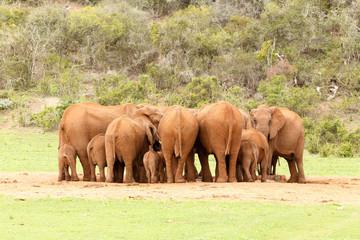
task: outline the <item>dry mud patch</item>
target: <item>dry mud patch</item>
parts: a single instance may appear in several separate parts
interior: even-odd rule
[[[252,183],[202,183],[202,182],[178,184],[126,184],[91,182],[85,182],[81,181],[77,182],[57,182],[57,173],[53,172],[0,172],[0,193],[21,199],[32,198],[42,198],[46,197],[57,198],[73,197],[99,199],[116,199],[127,198],[131,199],[188,200],[211,200],[234,201],[267,201],[293,203],[312,203],[319,204],[323,203],[346,204],[360,206],[360,177],[307,177],[308,184],[304,184],[277,182],[269,180],[265,183],[258,182]]]

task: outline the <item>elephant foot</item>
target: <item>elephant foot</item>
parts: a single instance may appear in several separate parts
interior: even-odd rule
[[[184,178],[182,177],[178,178],[175,179],[175,183],[185,183],[186,182]]]
[[[174,178],[172,177],[168,177],[167,179],[167,183],[174,183]]]
[[[96,178],[93,178],[92,176],[91,181],[92,182],[96,182]]]
[[[237,180],[234,176],[233,178],[229,178],[228,182],[237,182]]]
[[[84,176],[83,179],[83,181],[90,181],[92,179],[88,176]]]
[[[100,178],[100,182],[105,182],[106,179],[104,178]]]
[[[261,182],[266,182],[267,180],[266,176],[261,178]]]
[[[107,179],[106,177],[106,182],[110,183],[114,182],[114,178],[112,177],[108,177]]]
[[[297,182],[297,177],[293,177],[291,176],[287,182],[288,183],[293,183]]]
[[[305,184],[306,182],[306,180],[304,176],[303,178],[299,178],[298,180],[298,184],[299,183]]]
[[[79,178],[78,177],[74,177],[70,180],[75,181],[79,181]]]
[[[135,181],[135,179],[133,178],[127,178],[125,182],[126,183],[134,183]]]
[[[217,181],[215,182],[224,183],[228,182],[228,178],[226,177],[219,177],[215,180]]]
[[[202,182],[213,182],[213,180],[212,176],[207,177],[203,176],[202,177]]]

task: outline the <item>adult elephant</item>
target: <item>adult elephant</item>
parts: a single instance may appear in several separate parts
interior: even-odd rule
[[[222,101],[215,104],[203,106],[196,115],[199,125],[198,149],[198,153],[202,167],[202,175],[203,181],[212,181],[212,178],[209,166],[208,159],[208,154],[214,154],[217,161],[216,182],[236,182],[236,164],[241,142],[242,130],[242,116],[237,108],[228,102]],[[228,165],[228,174],[226,165]]]
[[[126,116],[122,116],[112,121],[107,128],[105,135],[105,145],[107,168],[106,182],[114,182],[114,170],[115,160],[118,159],[120,163],[119,174],[119,179],[122,183],[124,166],[126,167],[126,178],[124,182],[131,183],[135,181],[133,170],[134,166],[139,169],[140,175],[140,182],[146,182],[141,175],[145,176],[145,169],[143,163],[143,156],[149,149],[149,145],[153,146],[154,150],[160,150],[156,144],[160,141],[156,127],[151,122],[148,117],[142,113],[137,112],[132,117]]]
[[[286,108],[272,107],[266,105],[262,105],[251,111],[250,116],[252,121],[253,127],[264,135],[268,139],[269,150],[268,163],[271,167],[271,161],[275,156],[284,157],[288,163],[291,176],[288,182],[294,182],[305,183],[306,181],[303,166],[304,135],[304,130],[301,119],[298,114]]]
[[[268,160],[269,154],[269,148],[267,140],[264,135],[256,130],[256,129],[251,128],[249,129],[244,129],[242,133],[242,141],[250,141],[256,144],[258,148],[259,152],[258,160],[257,164],[260,164],[261,174],[261,180],[262,182],[266,182],[267,178]]]
[[[108,125],[116,118],[122,115],[131,115],[137,110],[137,106],[135,104],[129,103],[117,106],[104,106],[94,103],[79,103],[69,106],[65,111],[59,125],[59,148],[65,144],[68,144],[74,147],[82,165],[84,175],[83,178],[84,181],[90,181],[90,165],[88,161],[87,150],[87,146],[93,137],[100,133],[105,133]]]
[[[186,182],[183,176],[184,165],[189,154],[193,154],[192,151],[193,147],[198,135],[199,128],[197,120],[190,111],[183,107],[176,105],[167,110],[159,124],[159,134],[162,145],[162,151],[166,162],[167,182],[171,183],[175,182],[180,183]],[[186,165],[192,169],[188,169],[188,178],[195,181],[195,177],[189,175],[194,173],[193,164],[194,163]]]

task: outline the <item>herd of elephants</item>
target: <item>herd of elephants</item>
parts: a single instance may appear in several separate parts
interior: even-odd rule
[[[76,171],[76,157],[79,157],[83,170],[83,181],[96,181],[95,167],[98,165],[100,173],[100,181],[125,183],[138,182],[155,183],[159,182],[176,183],[190,182],[199,177],[205,182],[223,182],[256,181],[256,171],[261,177],[261,181],[265,182],[269,174],[276,174],[276,163],[279,157],[286,158],[290,172],[289,182],[306,183],[303,166],[304,132],[301,119],[298,114],[286,108],[263,105],[251,110],[250,114],[225,101],[221,101],[214,104],[205,105],[198,109],[189,109],[178,105],[172,106],[154,106],[150,104],[142,104],[136,105],[131,103],[115,106],[104,106],[94,103],[80,103],[69,106],[65,111],[59,125],[59,143],[58,150],[59,170],[58,181],[65,180],[79,181]],[[211,174],[208,158],[209,154],[214,154],[216,161],[215,180]],[[201,170],[199,174],[194,163],[194,156],[197,152],[201,165]]]

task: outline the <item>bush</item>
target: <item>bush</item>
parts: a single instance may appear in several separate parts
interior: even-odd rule
[[[8,99],[2,99],[1,97],[0,102],[0,110],[8,110],[13,108],[14,106],[14,102]]]
[[[100,104],[105,105],[118,105],[123,104],[129,102],[138,103],[149,102],[148,97],[156,92],[156,89],[153,82],[151,80],[148,75],[143,75],[139,77],[139,80],[133,81],[123,76],[117,75],[106,75],[101,79],[97,79],[95,82],[95,92],[97,96],[97,100]]]
[[[193,78],[191,82],[186,85],[186,103],[187,107],[194,108],[199,108],[203,105],[207,104],[214,103],[221,99],[222,93],[222,88],[219,84],[218,78],[212,76],[208,76],[204,78],[202,77]]]

